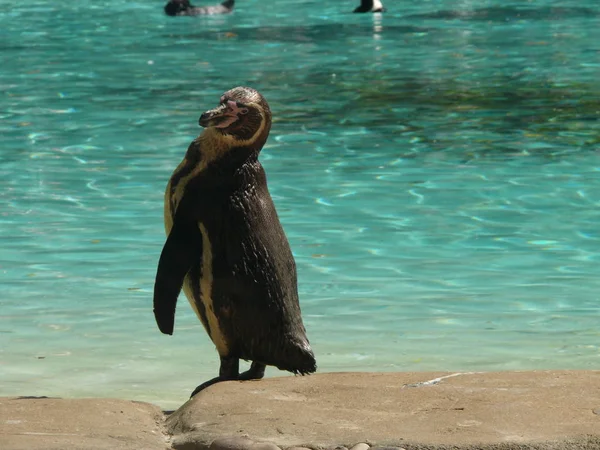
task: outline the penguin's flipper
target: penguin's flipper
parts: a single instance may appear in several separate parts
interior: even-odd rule
[[[192,220],[180,220],[176,217],[173,226],[164,246],[160,257],[154,287],[154,314],[158,327],[162,333],[172,335],[174,327],[174,321],[177,299],[183,285],[184,279],[190,268],[195,258],[202,254],[202,237],[196,221]]]

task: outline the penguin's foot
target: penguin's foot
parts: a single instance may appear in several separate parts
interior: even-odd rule
[[[258,362],[252,362],[251,367],[246,371],[240,374],[239,373],[239,359],[231,357],[221,357],[220,375],[199,385],[191,394],[190,398],[195,396],[199,392],[212,385],[222,381],[241,380],[250,380],[263,378],[265,373],[266,365]]]
[[[195,396],[199,392],[212,385],[222,381],[234,380],[238,379],[239,373],[239,359],[234,357],[227,357],[221,356],[220,359],[221,364],[220,365],[219,376],[209,380],[197,386],[195,390],[191,394],[190,398]]]
[[[261,363],[256,362],[252,362],[251,367],[246,371],[240,374],[237,379],[240,380],[247,380],[262,379],[265,373],[266,365]]]
[[[197,386],[190,396],[190,398],[194,397],[196,394],[208,387],[221,381],[226,381],[220,377],[216,377],[214,378],[209,380]]]

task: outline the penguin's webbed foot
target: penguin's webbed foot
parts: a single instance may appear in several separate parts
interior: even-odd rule
[[[197,386],[190,396],[190,398],[194,397],[196,394],[208,387],[221,381],[225,381],[220,377],[216,377],[214,378],[209,380]]]
[[[222,381],[241,380],[251,380],[263,378],[265,373],[266,365],[258,362],[252,362],[251,367],[246,371],[240,374],[239,373],[239,358],[221,357],[220,375],[199,385],[191,394],[190,398],[195,396],[199,392],[212,385]]]
[[[247,380],[262,379],[265,373],[266,365],[261,363],[256,362],[252,362],[250,369],[240,374],[237,379],[240,380]]]
[[[199,385],[192,393],[190,397],[194,397],[198,393],[208,387],[219,382],[223,381],[234,380],[238,379],[239,373],[239,358],[228,356],[227,357],[221,356],[220,359],[220,365],[219,376],[209,380]]]

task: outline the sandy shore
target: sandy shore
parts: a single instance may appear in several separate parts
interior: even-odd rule
[[[388,447],[417,449],[600,449],[600,371],[537,371],[533,372],[466,373],[330,373],[302,377],[273,378],[257,381],[220,383],[204,391],[174,412],[164,412],[157,406],[141,402],[107,399],[68,399],[17,397],[0,399],[0,450],[73,449],[147,449],[274,450],[295,447],[321,448],[350,447],[361,444],[356,450],[367,450],[371,447]]]

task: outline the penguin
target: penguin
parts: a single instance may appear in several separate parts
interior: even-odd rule
[[[164,219],[167,238],[159,259],[154,288],[154,314],[160,332],[173,334],[177,298],[182,288],[192,307],[215,346],[220,358],[219,376],[199,385],[192,393],[192,397],[205,388],[219,381],[261,379],[267,365],[297,374],[306,375],[316,371],[316,361],[303,324],[298,296],[296,264],[268,189],[266,175],[258,156],[268,137],[271,126],[271,113],[268,103],[258,91],[247,87],[236,87],[223,94],[217,107],[202,114],[198,123],[205,129],[189,146],[184,158],[172,175],[166,188],[164,204]],[[249,370],[239,374],[239,359],[251,361]]]
[[[380,0],[361,0],[361,5],[354,10],[354,13],[377,12],[385,12],[386,10]]]
[[[185,16],[204,15],[227,14],[233,11],[235,0],[227,0],[220,4],[202,7],[196,7],[192,5],[189,0],[170,0],[164,7],[165,14],[172,16]]]

